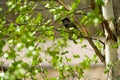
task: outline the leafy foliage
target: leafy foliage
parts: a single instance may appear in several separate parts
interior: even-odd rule
[[[0,57],[2,58],[6,58],[6,60],[8,60],[12,61],[8,67],[7,71],[5,72],[0,73],[0,79],[3,80],[13,80],[30,78],[31,76],[31,79],[36,80],[36,76],[38,73],[42,76],[44,80],[49,80],[47,76],[47,71],[41,64],[45,62],[49,62],[53,68],[59,72],[59,77],[57,78],[51,78],[50,80],[67,80],[67,79],[72,77],[73,79],[76,78],[81,79],[83,76],[84,70],[90,68],[91,63],[97,63],[98,61],[97,55],[92,58],[94,59],[92,59],[87,56],[85,56],[85,60],[84,60],[77,65],[73,66],[70,64],[72,60],[74,58],[77,59],[81,58],[79,54],[73,54],[73,58],[70,58],[66,56],[70,52],[64,49],[68,46],[69,46],[68,42],[70,34],[70,33],[66,31],[65,27],[59,27],[58,24],[61,25],[61,20],[65,18],[65,17],[69,17],[74,23],[74,19],[72,17],[76,11],[77,8],[81,1],[82,0],[75,0],[70,6],[71,10],[70,11],[66,11],[64,7],[53,0],[49,1],[41,1],[35,2],[31,0],[7,0],[9,1],[5,2],[5,6],[7,6],[7,9],[5,10],[1,6],[0,11],[0,22]],[[97,15],[98,11],[92,11],[85,15],[81,15],[83,16],[80,22],[81,23],[85,25],[86,24],[93,24],[97,25],[101,22],[102,18],[102,16],[101,15]],[[47,17],[51,16],[52,17],[48,19],[44,14],[43,16],[42,10],[38,12],[34,10],[38,10],[39,4],[44,5],[45,10],[47,10],[46,15],[48,15]],[[20,58],[21,59],[18,59],[23,52],[25,58],[32,60],[28,63]],[[72,38],[73,37],[75,41],[79,41],[78,40],[75,29],[73,29],[74,31]],[[50,41],[51,44],[44,49],[41,45],[47,43],[45,42]],[[9,18],[9,15],[13,14],[13,19]],[[82,48],[86,48],[87,44],[83,44]],[[81,38],[79,43],[82,43],[84,39],[82,38]],[[100,4],[99,0],[95,0],[97,4]],[[101,45],[97,42],[98,47],[102,48],[101,47]],[[62,38],[58,39],[58,34]],[[9,47],[5,50],[4,48],[5,46]],[[57,25],[56,26],[53,24],[57,23]],[[42,55],[46,55],[45,56],[44,58]],[[49,59],[47,58],[46,57],[50,57]]]

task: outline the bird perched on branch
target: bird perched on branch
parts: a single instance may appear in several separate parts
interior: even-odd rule
[[[73,22],[72,24],[69,18],[65,18],[62,20],[64,27],[65,25],[65,28],[69,34],[69,38],[71,41],[72,39],[74,43],[77,43],[76,40],[77,39],[79,38],[90,39],[99,41],[100,43],[104,45],[104,44],[105,43],[100,40],[90,37],[84,36]],[[75,40],[73,36],[75,34],[77,36]],[[71,30],[71,28],[72,28],[72,29]]]
[[[62,18],[63,25],[64,25],[66,30],[69,34],[69,38],[71,41],[72,39],[74,43],[77,43],[76,40],[77,39],[81,36],[82,36],[81,32],[80,32],[75,24],[71,22],[69,18],[64,18],[63,20]]]
[[[77,28],[74,23],[70,23],[72,22],[68,19],[70,18],[64,18],[62,21],[64,26],[65,26],[66,29],[73,28],[77,29]]]

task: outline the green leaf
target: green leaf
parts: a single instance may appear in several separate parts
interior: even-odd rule
[[[118,44],[114,44],[113,46],[112,44],[112,48],[118,48]]]
[[[50,80],[58,80],[58,78],[50,78]]]
[[[0,40],[0,49],[1,47],[2,49],[5,44],[6,43],[5,40]]]
[[[95,0],[95,3],[98,5],[102,5],[100,6],[104,5],[104,2],[101,0]]]
[[[11,47],[8,47],[11,49],[5,54],[7,54],[9,55],[5,57],[8,59],[13,60],[18,56],[20,55],[16,54],[15,50]]]
[[[34,46],[29,46],[28,49],[28,51],[26,55],[28,56],[26,57],[38,57],[39,55],[39,50],[36,50]]]
[[[88,22],[88,16],[83,16],[81,22],[80,20],[81,23],[86,25]]]
[[[65,51],[60,54],[63,55],[64,55],[68,53],[68,51]]]
[[[40,23],[42,19],[42,15],[39,13],[38,13],[36,18],[34,20],[34,24],[40,24]]]
[[[47,51],[49,55],[53,56],[57,56],[55,55],[59,54],[59,50],[55,49],[56,50],[52,50],[48,49]]]
[[[104,46],[102,46],[104,45],[100,43],[98,39],[96,42],[95,40],[95,45],[97,46],[100,51],[102,51]]]
[[[18,50],[19,51],[23,49],[24,48],[24,44],[22,43],[18,43],[16,46],[16,47]]]
[[[99,60],[97,55],[94,55],[92,61],[92,62],[96,64],[96,62],[97,64]]]
[[[0,56],[4,55],[2,54],[3,52],[3,47],[5,46],[6,42],[4,40],[0,40]]]
[[[91,65],[92,61],[87,55],[85,55],[85,59],[80,63],[81,68],[85,69],[89,69]]]
[[[85,44],[80,47],[82,48],[86,48],[88,46]]]
[[[74,54],[73,57],[76,58],[80,58],[80,55],[76,54]]]
[[[81,0],[74,0],[74,1],[71,5],[72,9],[75,10],[78,6],[79,5]]]
[[[2,11],[4,9],[0,7],[0,11]]]
[[[54,14],[54,20],[56,20],[60,18],[62,16],[60,14],[56,14],[55,16]]]
[[[105,69],[104,72],[106,75],[109,71],[109,69]]]
[[[14,1],[7,1],[6,3],[9,9],[8,10],[8,11],[12,11],[16,6],[16,4],[14,4]]]
[[[70,58],[65,59],[68,61],[66,62],[71,62],[73,60]]]
[[[72,37],[73,40],[77,40],[78,36],[75,34],[73,34]]]

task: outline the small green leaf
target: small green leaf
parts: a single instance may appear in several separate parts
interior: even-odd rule
[[[60,54],[63,55],[64,55],[68,53],[68,51],[65,51]]]
[[[65,59],[68,61],[66,62],[71,62],[73,60],[70,58]]]
[[[115,44],[111,47],[114,48],[118,48],[118,44]]]
[[[73,34],[72,37],[73,40],[77,40],[78,36],[75,34]]]
[[[80,55],[76,54],[74,54],[73,57],[76,58],[80,58]]]
[[[50,80],[58,80],[58,78],[50,78]]]
[[[104,2],[101,0],[95,0],[95,3],[98,5],[102,5],[100,6],[104,5]]]
[[[106,75],[109,71],[109,69],[105,69],[104,72]]]
[[[9,47],[11,49],[5,54],[7,54],[9,55],[5,58],[12,60],[13,60],[18,56],[20,55],[16,54],[15,50],[13,49],[15,48]]]
[[[2,11],[3,10],[0,6],[0,11]]]
[[[54,20],[56,20],[60,18],[62,16],[59,14],[55,14],[54,16]]]
[[[82,45],[81,48],[86,48],[87,47],[86,43],[85,45]]]
[[[81,68],[86,69],[90,68],[92,61],[87,55],[85,55],[85,59],[80,63]]]
[[[81,0],[74,0],[74,4],[73,2],[71,6],[73,10],[75,10],[78,6]]]
[[[18,43],[16,46],[16,47],[18,50],[18,51],[22,50],[24,46],[23,43]]]
[[[96,64],[96,62],[97,64],[99,60],[97,55],[94,55],[92,61],[92,62]]]
[[[6,42],[4,40],[0,40],[0,47],[2,48],[5,44]]]

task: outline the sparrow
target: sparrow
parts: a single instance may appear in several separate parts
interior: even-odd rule
[[[67,18],[62,19],[62,22],[65,27],[66,30],[69,34],[69,38],[71,41],[72,39],[74,43],[77,43],[76,40],[77,39],[81,36],[81,32],[80,32],[75,24],[71,22],[69,18],[65,17]],[[76,38],[73,38],[74,35],[76,35]]]

